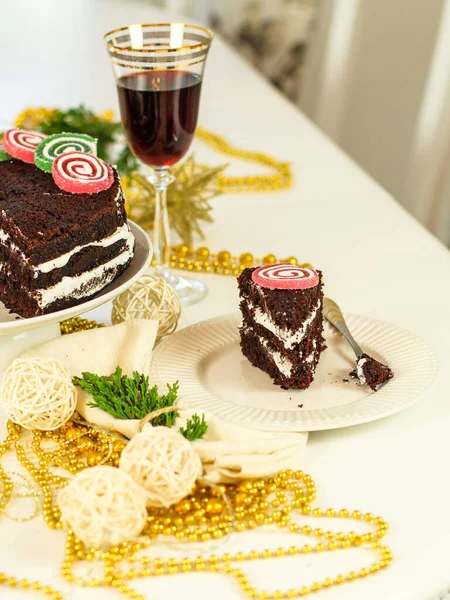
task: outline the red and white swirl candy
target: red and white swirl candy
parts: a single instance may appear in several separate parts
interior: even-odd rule
[[[19,129],[10,129],[5,132],[2,142],[4,150],[13,157],[22,161],[33,164],[34,162],[34,151],[38,145],[47,135],[39,132]]]
[[[257,269],[252,273],[252,280],[257,284],[265,288],[278,289],[307,289],[317,286],[319,282],[319,275],[314,269],[301,267],[286,263],[279,263],[272,265],[264,266]]]
[[[114,178],[113,170],[111,166],[92,154],[81,152],[68,152],[58,156],[54,161],[52,167],[52,176],[57,186],[64,191],[74,193],[96,193],[108,189],[113,184]]]

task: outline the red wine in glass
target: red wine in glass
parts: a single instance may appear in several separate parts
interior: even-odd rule
[[[185,154],[189,148],[195,132],[197,122],[201,88],[201,77],[197,74],[176,69],[164,71],[138,72],[118,78],[117,84],[122,122],[130,147],[137,158],[145,164],[152,167],[168,167],[179,161]]]

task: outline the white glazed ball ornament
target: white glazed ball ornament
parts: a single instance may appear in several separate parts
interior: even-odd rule
[[[147,491],[147,504],[156,507],[168,507],[174,504],[189,494],[195,482],[202,475],[202,463],[192,444],[177,431],[165,426],[147,427],[143,431],[134,436],[122,452],[119,467],[123,471],[129,474],[136,483]]]
[[[158,320],[159,324],[157,337],[159,338],[170,334],[175,331],[181,312],[181,306],[179,298],[175,291],[163,278],[147,273],[127,290],[114,299],[111,319],[113,324],[134,319],[153,319]]]
[[[72,416],[76,407],[76,391],[69,372],[62,364],[52,358],[43,358],[25,359],[17,358],[10,366],[5,373],[0,396],[0,400],[12,421],[27,429],[54,430],[65,424]]]
[[[126,473],[114,467],[103,465],[86,469],[78,473],[58,494],[57,502],[60,509],[62,519],[87,546],[97,548],[118,544],[140,534],[144,528],[147,521],[148,514],[146,508],[146,493]]]

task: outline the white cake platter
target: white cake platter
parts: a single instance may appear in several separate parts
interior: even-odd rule
[[[152,244],[147,234],[133,222],[128,222],[136,241],[134,257],[126,271],[92,299],[76,306],[41,316],[25,319],[11,313],[0,301],[0,382],[4,372],[15,358],[27,349],[54,338],[60,336],[60,328],[59,323],[64,320],[85,313],[110,301],[127,289],[147,270],[151,261],[153,252]]]

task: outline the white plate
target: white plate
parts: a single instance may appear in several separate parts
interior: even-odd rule
[[[375,394],[366,386],[362,386],[348,375],[355,365],[355,357],[347,342],[329,324],[325,324],[325,337],[328,348],[322,353],[314,381],[308,390],[284,390],[274,385],[268,375],[252,366],[240,351],[238,328],[241,315],[233,314],[204,321],[186,328],[168,337],[154,351],[151,376],[153,382],[164,389],[166,383],[180,381],[180,398],[188,400],[190,407],[212,412],[220,418],[245,426],[267,430],[292,431],[310,431],[337,428],[364,423],[391,415],[412,405],[435,378],[438,368],[437,360],[432,350],[417,336],[392,324],[357,315],[346,315],[348,326],[364,350],[393,369],[395,377]]]
[[[11,312],[0,302],[0,335],[10,335],[52,323],[59,322],[86,312],[95,308],[111,300],[133,284],[145,271],[149,265],[152,257],[152,245],[148,236],[141,228],[131,221],[127,221],[136,240],[135,253],[131,262],[125,272],[116,279],[91,300],[63,310],[40,316],[26,319],[19,317]]]

